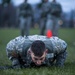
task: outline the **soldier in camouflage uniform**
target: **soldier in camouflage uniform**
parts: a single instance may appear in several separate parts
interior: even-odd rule
[[[22,36],[17,37],[9,42],[6,47],[7,57],[8,55],[9,60],[13,61],[12,62],[13,67],[16,68],[30,67],[35,66],[39,66],[43,65],[50,66],[54,65],[59,66],[63,66],[67,56],[67,50],[66,52],[67,45],[65,41],[57,37],[54,37],[48,38],[45,36],[35,35],[31,35],[33,36],[28,36],[28,38],[24,38],[27,36],[22,37]]]
[[[2,7],[1,14],[2,12],[1,17],[1,26],[4,27],[5,26],[10,27],[11,26],[11,22],[10,21],[12,17],[11,16],[11,12],[10,14],[11,8],[10,10],[11,7],[9,6],[12,6],[11,0],[2,0]]]
[[[50,4],[51,5],[51,9],[50,14],[48,17],[47,23],[46,26],[46,31],[49,30],[51,30],[53,35],[54,36],[58,36],[58,32],[60,24],[59,26],[59,24],[60,18],[61,20],[62,9],[60,4],[55,1],[57,0],[53,0]]]
[[[47,17],[50,12],[50,2],[47,0],[41,0],[43,1],[39,4],[40,16],[41,16],[40,19],[40,34],[43,35],[44,35],[46,26],[47,18]]]
[[[27,0],[25,0],[24,3],[21,4],[18,11],[19,13],[20,26],[21,31],[21,35],[24,36],[24,35],[28,36],[29,34],[29,32],[31,24],[33,11],[31,6],[28,2],[27,4]]]

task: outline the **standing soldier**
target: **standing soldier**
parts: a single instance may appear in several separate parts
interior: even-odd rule
[[[2,7],[1,11],[2,9],[1,14],[1,25],[4,26],[10,27],[13,26],[11,27],[16,26],[16,11],[15,7],[11,1],[12,0],[3,0],[2,3],[1,7]]]
[[[21,4],[19,8],[19,17],[20,23],[21,35],[24,36],[24,35],[28,36],[29,34],[30,27],[32,18],[32,14],[33,14],[31,5],[28,3],[27,4],[27,0],[25,0],[24,3]]]
[[[2,28],[4,26],[8,26],[9,27],[11,25],[9,19],[10,16],[9,11],[11,11],[7,9],[9,9],[9,5],[11,2],[11,0],[2,0],[2,14],[1,15],[2,19],[1,17],[2,24],[1,22]]]
[[[46,27],[47,15],[49,14],[50,8],[50,2],[47,0],[42,0],[42,3],[39,4],[40,14],[41,14],[40,27],[40,34],[43,35],[44,35],[44,32]]]
[[[59,23],[61,17],[62,9],[60,4],[55,1],[57,0],[54,0],[50,3],[51,7],[50,17],[49,18],[48,16],[49,20],[47,20],[47,22],[46,26],[47,24],[46,29],[47,34],[49,30],[50,31],[51,31],[53,36],[58,36]]]

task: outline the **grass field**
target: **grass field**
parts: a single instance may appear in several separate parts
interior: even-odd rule
[[[30,68],[15,70],[12,69],[8,70],[0,70],[0,75],[75,75],[75,29],[60,29],[59,32],[59,37],[67,42],[68,46],[67,51],[68,51],[68,55],[67,59],[65,63],[65,66],[63,67],[48,67],[34,68]],[[8,60],[5,49],[6,48],[6,44],[12,39],[15,38],[15,37],[20,35],[20,31],[17,29],[10,29],[4,28],[6,29],[0,29],[0,66],[3,65],[8,65],[6,64],[11,65],[11,62]],[[37,29],[31,29],[30,35],[31,33],[31,35],[34,34],[39,34],[39,30]]]

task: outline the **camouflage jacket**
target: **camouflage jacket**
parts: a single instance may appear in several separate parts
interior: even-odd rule
[[[28,3],[22,3],[19,7],[19,16],[28,17],[28,16],[32,16],[33,14],[32,6]]]
[[[43,2],[39,4],[38,3],[38,7],[40,10],[41,18],[45,17],[46,18],[49,13],[50,15],[51,5],[50,7],[50,2]]]
[[[48,54],[46,55],[46,59],[50,59],[55,58],[53,57],[57,54],[60,54],[64,52],[67,46],[66,42],[62,40],[57,37],[55,37],[47,38],[46,36],[36,35],[31,35],[33,36],[28,36],[28,38],[25,37],[27,36],[22,37],[22,36],[17,37],[9,42],[6,47],[6,50],[8,58],[11,60],[15,57],[13,56],[15,52],[16,53],[19,54],[21,56],[22,60],[28,61],[28,58],[30,62],[30,60],[27,54],[27,51],[30,47],[33,41],[34,42],[36,40],[41,40],[45,43],[46,47],[48,50]],[[65,57],[64,60],[66,57],[65,55]],[[46,63],[48,62],[43,62]]]
[[[56,2],[52,2],[50,3],[51,7],[51,15],[58,17],[61,17],[62,12],[62,8],[60,4]]]

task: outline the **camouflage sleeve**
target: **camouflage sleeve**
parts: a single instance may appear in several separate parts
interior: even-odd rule
[[[15,39],[12,40],[7,44],[6,49],[7,55],[10,61],[13,57],[13,53],[15,53]]]
[[[55,65],[60,67],[64,66],[64,64],[66,60],[67,55],[67,51],[65,51],[61,53],[56,56],[56,61]]]
[[[56,61],[55,65],[58,66],[63,66],[67,56],[67,49],[66,51],[67,47],[67,43],[63,40],[57,37],[52,37],[51,40],[53,45],[53,49],[55,53],[56,57],[55,55],[56,59]]]
[[[65,51],[67,47],[67,43],[63,40],[57,37],[53,37],[51,38],[50,39],[52,43],[53,47],[53,49],[54,53],[58,54],[64,52]]]
[[[17,52],[15,46],[16,46],[15,39],[12,40],[7,44],[6,49],[7,55],[10,61],[11,59],[13,68],[20,68],[19,62],[17,58],[15,58],[19,56],[17,56]]]
[[[13,59],[11,58],[19,57],[17,55],[18,53],[21,54],[23,45],[24,39],[24,38],[20,36],[18,37],[17,37],[9,42],[6,47],[7,57],[8,55],[9,60]]]

